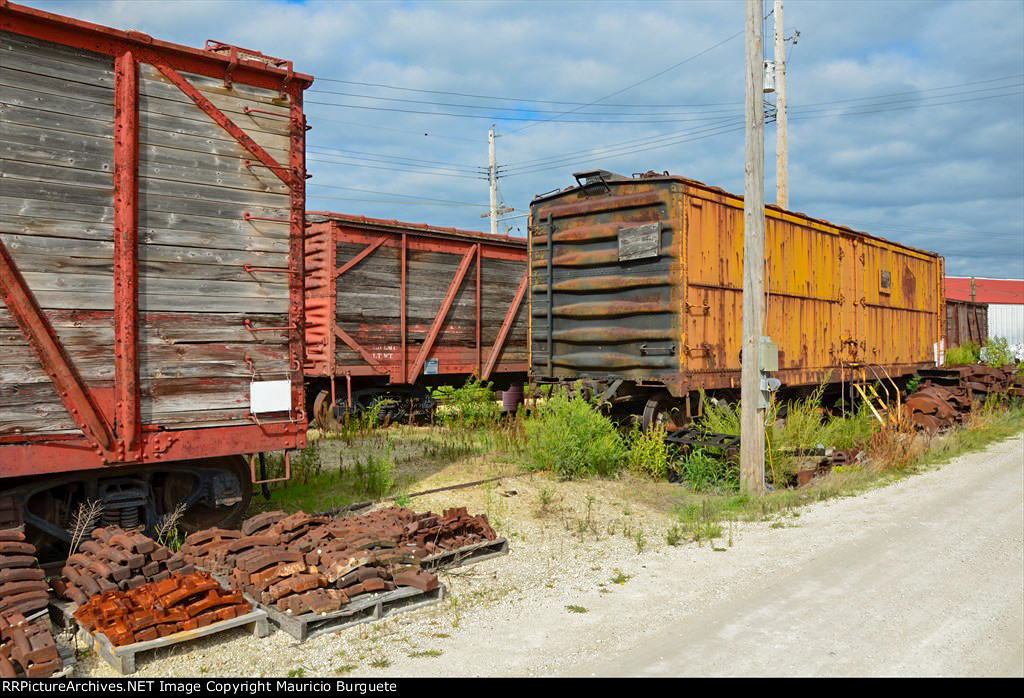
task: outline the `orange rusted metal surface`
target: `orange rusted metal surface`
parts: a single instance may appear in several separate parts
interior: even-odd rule
[[[698,389],[731,389],[739,385],[742,310],[743,198],[679,176],[620,177],[603,171],[577,175],[580,185],[536,198],[531,206],[530,264],[531,276],[531,367],[535,380],[621,379],[644,385],[662,385],[676,398]],[[770,205],[766,209],[765,285],[768,292],[765,334],[779,344],[779,378],[785,386],[798,386],[856,378],[856,371],[881,367],[894,378],[934,364],[935,345],[945,334],[942,257]]]

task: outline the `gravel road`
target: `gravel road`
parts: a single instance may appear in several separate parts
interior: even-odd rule
[[[719,552],[694,547],[668,548],[610,595],[594,592],[575,601],[589,610],[575,615],[550,602],[515,606],[502,619],[476,625],[470,618],[428,673],[436,675],[482,674],[615,676],[750,675],[814,676],[939,675],[1024,675],[1024,436],[1019,435],[931,471],[857,497],[826,502],[803,509],[796,527],[772,528],[765,524],[745,526],[730,549]]]

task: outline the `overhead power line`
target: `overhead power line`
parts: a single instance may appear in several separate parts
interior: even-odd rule
[[[325,158],[325,156],[313,153],[313,156],[308,156],[306,159],[333,164],[341,164],[353,167],[401,172],[424,175],[441,176],[468,179],[486,179],[482,176],[476,176],[443,172],[418,170],[409,168],[393,168],[362,164],[346,160]]]
[[[589,103],[581,102],[536,99],[532,98],[483,95],[397,86],[382,84],[317,77],[317,81],[324,82],[332,82],[394,90],[427,94],[434,94],[523,103],[531,103],[573,106],[587,106]],[[676,108],[710,106],[720,106],[741,105],[743,102],[735,102],[692,104],[628,104],[603,102],[603,106],[618,107],[659,108]]]
[[[447,112],[418,110],[327,102],[321,102],[313,100],[306,100],[305,104],[342,108],[436,116],[475,119],[526,122],[535,122],[528,126],[505,133],[506,136],[551,120],[558,117],[539,121],[534,118],[493,115],[464,114]],[[562,123],[669,123],[693,121],[706,121],[721,117],[661,119],[572,119],[560,121]],[[565,115],[573,112],[565,112],[560,115]]]
[[[650,81],[682,66],[702,56],[720,46],[743,34],[742,30],[688,58],[645,78],[587,104],[575,108],[543,120],[537,120],[533,123],[510,131],[506,136],[521,132],[538,125],[558,119],[562,116],[569,115],[582,109],[623,93],[640,85]]]
[[[324,146],[315,145],[311,146],[307,146],[307,150],[315,152],[330,151],[326,154],[337,153],[349,153],[363,155],[367,155],[411,162],[414,163],[422,163],[436,165],[443,165],[478,171],[486,171],[485,167],[472,165],[403,157],[386,154],[352,150],[348,150]]]
[[[433,94],[520,103],[529,103],[574,106],[587,106],[592,103],[558,100],[549,100],[524,97],[515,97],[496,95],[489,95],[398,86],[379,83],[345,80],[334,78],[326,78],[317,76],[317,82],[329,82],[424,94]],[[802,106],[818,106],[843,102],[864,100],[956,88],[1001,81],[1024,77],[1024,74],[1015,75],[937,87],[918,89],[893,93],[807,104]],[[676,108],[726,106],[742,107],[743,101],[708,103],[613,103],[602,101],[602,106],[628,108]],[[331,93],[330,91],[311,89],[306,92],[316,92]],[[376,99],[389,99],[384,97],[365,97]],[[357,124],[362,126],[373,127],[363,124]]]
[[[520,112],[533,114],[538,113],[566,114],[565,110],[554,110],[513,107],[505,107],[489,105],[482,105],[397,98],[361,94],[337,91],[309,89],[307,93],[329,94],[356,98],[395,102],[482,110]],[[738,111],[734,108],[730,109],[705,110],[689,112],[653,112],[645,114],[650,116],[667,115],[710,114],[721,112],[732,113]],[[637,116],[634,112],[604,112],[586,111],[587,115]]]
[[[427,197],[375,190],[347,187],[342,186],[311,182],[306,186],[311,187],[318,187],[382,195],[435,202],[484,208],[488,208],[488,204],[473,203],[454,200],[449,200]]]
[[[372,158],[368,158],[351,155],[344,156],[314,152],[307,155],[315,161],[334,162],[331,158],[343,157],[347,159],[366,162],[371,162],[401,166],[412,172],[450,172],[467,176],[471,176],[473,173],[463,170],[444,167],[436,167],[424,168],[423,166],[415,167],[406,163],[389,160]]]
[[[618,154],[602,155],[598,157],[581,159],[572,159],[562,162],[548,163],[553,167],[541,167],[508,173],[500,176],[513,176],[563,167],[567,165],[580,164],[597,161],[601,159],[609,159],[640,152],[663,148],[682,143],[743,129],[741,127],[722,130],[695,138],[671,139],[663,143],[635,149],[622,149]],[[1024,94],[1024,92],[1019,91],[1005,94],[971,98],[962,100],[954,100],[942,102],[910,105],[883,109],[855,111],[843,111],[832,114],[824,114],[812,116],[790,116],[790,119],[808,119],[863,115],[900,110],[925,108],[960,103],[987,100],[1002,97]],[[859,109],[872,105],[863,105],[855,108]]]

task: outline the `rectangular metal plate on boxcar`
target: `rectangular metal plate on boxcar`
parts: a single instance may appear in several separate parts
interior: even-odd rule
[[[274,380],[272,381],[255,381],[250,384],[250,411],[255,414],[260,413],[291,411],[291,380]]]
[[[437,375],[439,372],[439,360],[436,358],[428,359],[424,365],[424,375]]]
[[[618,231],[618,261],[626,261],[660,256],[661,222],[656,222],[635,227],[623,228]]]

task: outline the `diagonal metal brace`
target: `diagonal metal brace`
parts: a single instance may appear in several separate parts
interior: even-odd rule
[[[52,380],[55,390],[77,426],[107,463],[117,457],[112,430],[90,395],[88,388],[79,374],[48,319],[32,294],[2,240],[0,240],[0,294],[43,368]]]
[[[480,377],[481,382],[488,380],[502,352],[509,332],[524,298],[528,282],[529,273],[525,272],[517,290],[515,297],[507,313],[491,351],[486,365]]]
[[[196,88],[166,62],[162,56],[150,51],[141,51],[140,58],[156,67],[165,77],[175,85],[201,109],[223,128],[264,165],[273,172],[290,188],[294,188],[294,178],[292,173],[278,162]]]

